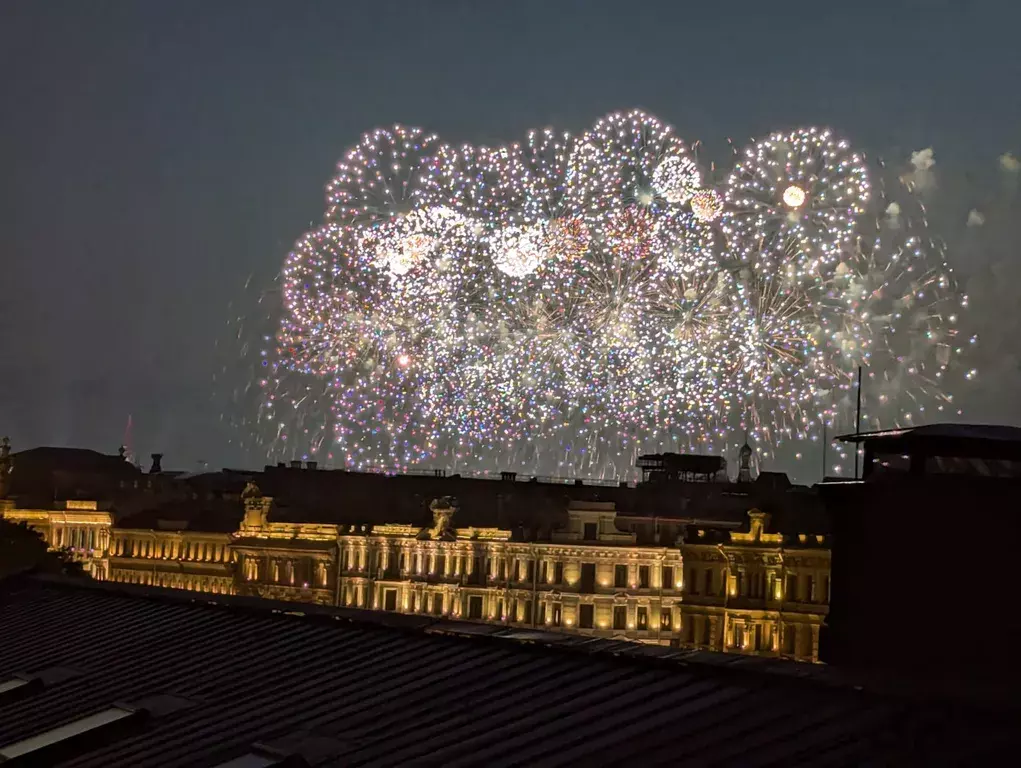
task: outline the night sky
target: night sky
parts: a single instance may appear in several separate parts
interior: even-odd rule
[[[294,240],[323,215],[323,188],[337,160],[364,130],[397,122],[420,125],[452,142],[501,143],[548,124],[580,133],[603,113],[640,106],[725,162],[728,136],[741,144],[768,131],[808,124],[829,124],[871,154],[904,164],[912,150],[933,147],[937,163],[930,224],[952,244],[951,260],[973,295],[973,328],[982,334],[976,390],[960,396],[966,419],[1018,422],[1021,283],[1016,179],[998,169],[998,157],[1008,150],[1021,157],[1021,3],[1011,0],[811,3],[715,2],[339,2],[259,1],[141,2],[6,0],[0,6],[0,246],[3,293],[0,310],[0,428],[20,449],[42,444],[80,445],[114,453],[131,414],[135,452],[164,451],[170,467],[261,463],[264,457],[245,455],[235,441],[230,383],[213,378],[238,355],[230,324],[253,293],[269,286]],[[964,226],[972,207],[987,218],[982,228]]]

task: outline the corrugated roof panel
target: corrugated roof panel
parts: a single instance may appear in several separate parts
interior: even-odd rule
[[[0,747],[114,705],[165,693],[189,700],[189,708],[157,718],[64,761],[61,766],[89,767],[214,765],[249,754],[254,743],[270,743],[302,732],[343,744],[333,764],[565,765],[592,762],[659,764],[685,762],[732,764],[886,762],[908,756],[935,764],[951,755],[966,756],[1011,732],[994,724],[982,727],[928,703],[905,706],[887,697],[761,672],[777,665],[710,665],[730,659],[654,650],[632,643],[574,638],[577,642],[551,645],[529,633],[506,631],[479,637],[428,633],[390,617],[395,628],[366,623],[349,611],[341,621],[320,610],[299,618],[259,609],[254,601],[193,599],[159,592],[25,582],[0,587],[0,677],[57,666],[76,669],[77,675],[42,687],[17,702],[0,703]]]

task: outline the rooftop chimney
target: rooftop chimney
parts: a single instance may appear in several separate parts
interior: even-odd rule
[[[311,460],[306,462],[306,468],[309,470],[316,470],[318,465],[317,461]]]
[[[510,471],[501,471],[501,480],[512,482],[516,481],[516,472]]]
[[[149,473],[151,474],[158,474],[162,472],[161,461],[163,457],[163,453],[151,453],[152,464]]]
[[[290,469],[302,469],[302,460],[290,460]]]

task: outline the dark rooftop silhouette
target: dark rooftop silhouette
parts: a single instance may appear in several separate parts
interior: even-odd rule
[[[112,765],[211,766],[253,753],[304,758],[306,765],[575,765],[590,761],[653,765],[690,761],[748,765],[918,764],[941,765],[990,759],[1014,742],[1014,723],[1006,716],[856,689],[820,668],[495,627],[471,626],[419,616],[402,616],[103,585],[75,586],[53,581],[23,580],[0,585],[0,620],[6,639],[0,646],[0,682],[20,674],[33,683],[15,699],[0,698],[0,748],[117,705],[149,709],[86,742],[55,744],[44,757],[50,765],[105,768]]]

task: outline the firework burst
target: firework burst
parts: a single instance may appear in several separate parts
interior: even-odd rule
[[[685,143],[652,115],[636,111],[605,116],[579,138],[549,130],[531,132],[524,142],[501,148],[452,147],[417,129],[398,126],[368,133],[348,152],[327,188],[326,224],[299,239],[282,272],[283,315],[266,359],[262,413],[278,434],[290,431],[292,451],[326,453],[337,463],[358,468],[427,464],[478,469],[517,468],[544,474],[622,476],[641,450],[720,445],[730,431],[742,428],[766,443],[808,438],[824,422],[839,422],[850,406],[855,367],[865,366],[871,386],[867,420],[879,426],[907,422],[929,402],[939,410],[951,403],[945,387],[955,369],[957,316],[964,305],[940,250],[901,189],[875,191],[865,158],[829,130],[807,129],[773,135],[739,152],[733,170],[719,185],[710,182]],[[895,222],[884,215],[893,201],[902,213]],[[284,428],[300,414],[301,430]]]

